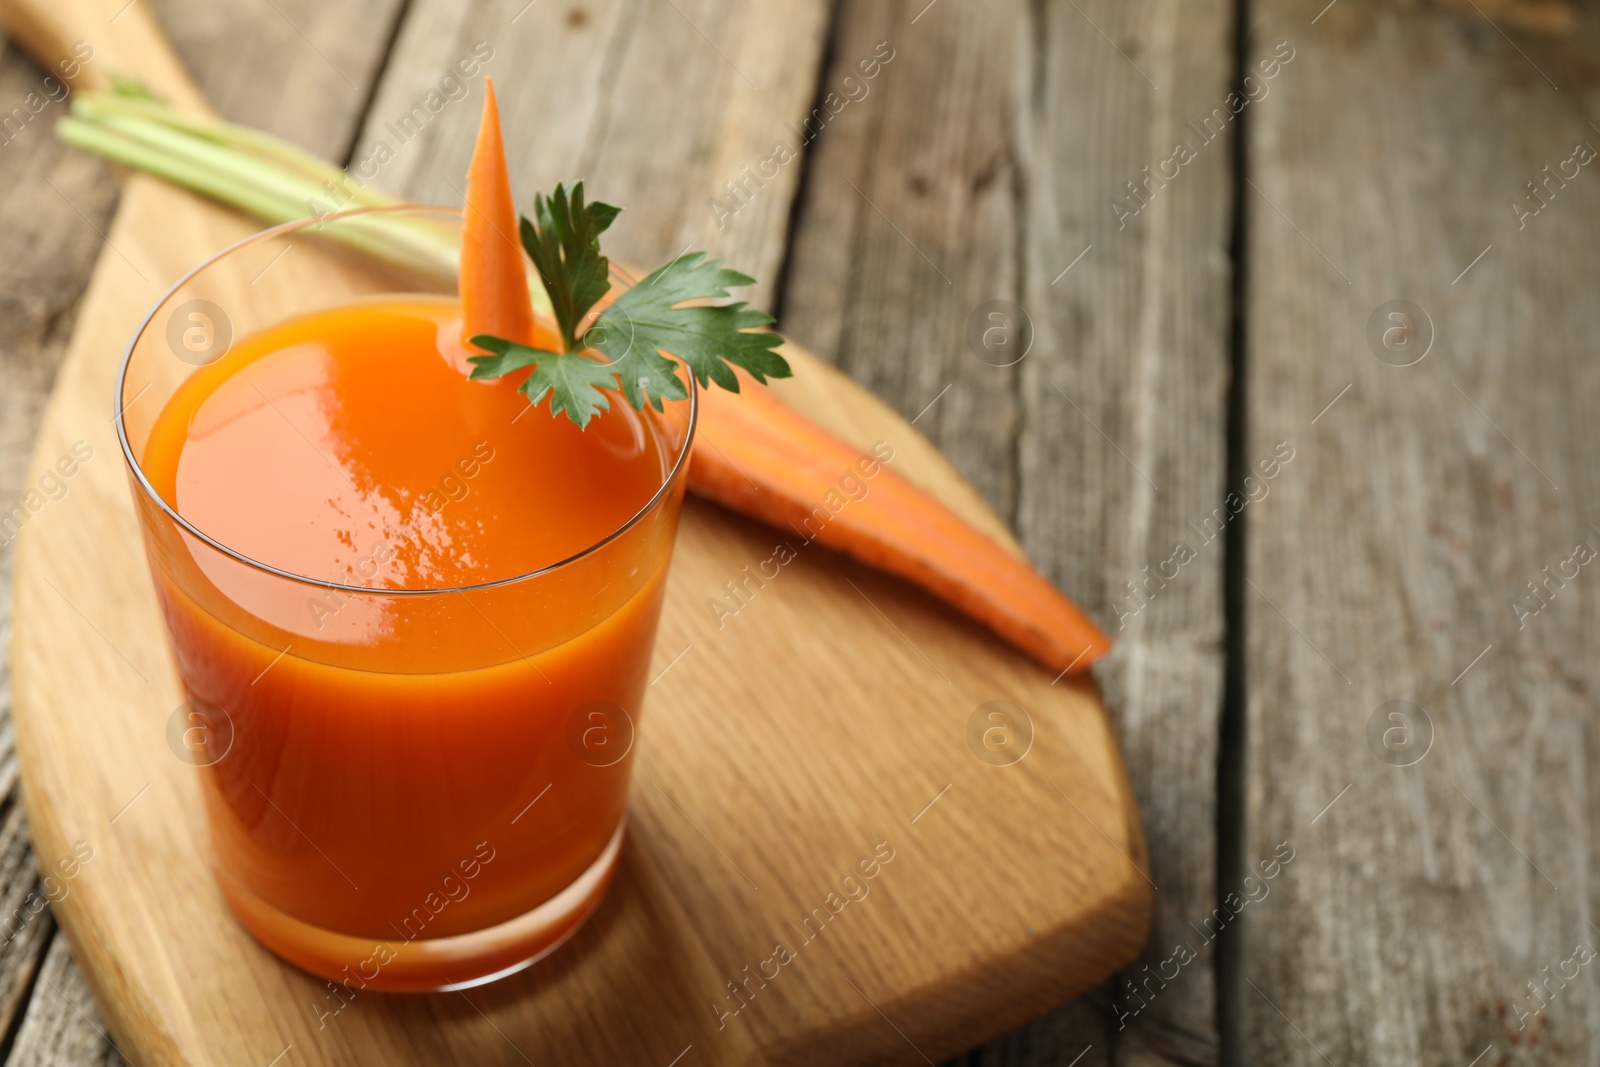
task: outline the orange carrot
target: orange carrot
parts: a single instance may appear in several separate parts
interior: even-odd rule
[[[691,456],[689,488],[698,495],[917,584],[984,625],[1052,671],[1082,671],[1108,651],[1112,641],[1083,612],[1037,572],[933,498],[869,456],[810,423],[740,371],[742,391],[701,390],[699,427]],[[850,473],[869,488],[858,500],[846,497],[839,482]]]
[[[496,98],[491,79],[486,79],[482,119],[468,173],[462,229],[459,288],[463,310],[463,341],[475,335],[487,334],[524,344],[534,342],[534,315],[519,236],[519,222],[511,189]]]

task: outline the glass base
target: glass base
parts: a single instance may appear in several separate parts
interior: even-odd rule
[[[614,873],[624,835],[625,819],[594,863],[562,891],[526,913],[495,926],[455,936],[406,940],[384,940],[343,934],[314,926],[280,911],[218,870],[217,880],[228,903],[244,927],[269,950],[302,969],[357,991],[364,989],[394,992],[451,991],[488,983],[520,971],[548,955],[570,938],[599,906]]]

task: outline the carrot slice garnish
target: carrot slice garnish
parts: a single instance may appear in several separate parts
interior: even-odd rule
[[[519,237],[519,221],[512,193],[493,81],[486,78],[483,115],[468,173],[462,228],[459,287],[463,313],[462,340],[485,333],[526,345],[534,342],[534,317],[523,252]]]

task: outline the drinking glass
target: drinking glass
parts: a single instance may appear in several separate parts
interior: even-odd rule
[[[168,723],[173,750],[198,768],[217,883],[242,924],[274,953],[307,970],[353,989],[438,990],[480,984],[527,966],[567,939],[598,906],[615,868],[623,836],[633,744],[680,511],[696,414],[696,395],[639,416],[661,459],[659,489],[633,517],[569,559],[504,580],[450,589],[389,589],[314,580],[254,560],[196,528],[153,488],[140,459],[162,407],[188,374],[225,355],[233,341],[287,319],[377,296],[455,300],[460,213],[444,209],[404,207],[361,210],[285,224],[244,240],[194,269],[155,306],[131,342],[117,380],[117,424],[148,561],[186,700]]]

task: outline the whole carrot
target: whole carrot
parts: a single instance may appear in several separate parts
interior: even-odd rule
[[[814,425],[741,373],[742,391],[702,390],[698,432],[691,456],[688,487],[694,493],[920,586],[982,624],[1054,672],[1083,670],[1111,649],[1111,639],[1038,572],[928,494],[857,449]],[[844,498],[838,489],[841,477],[851,472],[868,488],[864,496]]]

